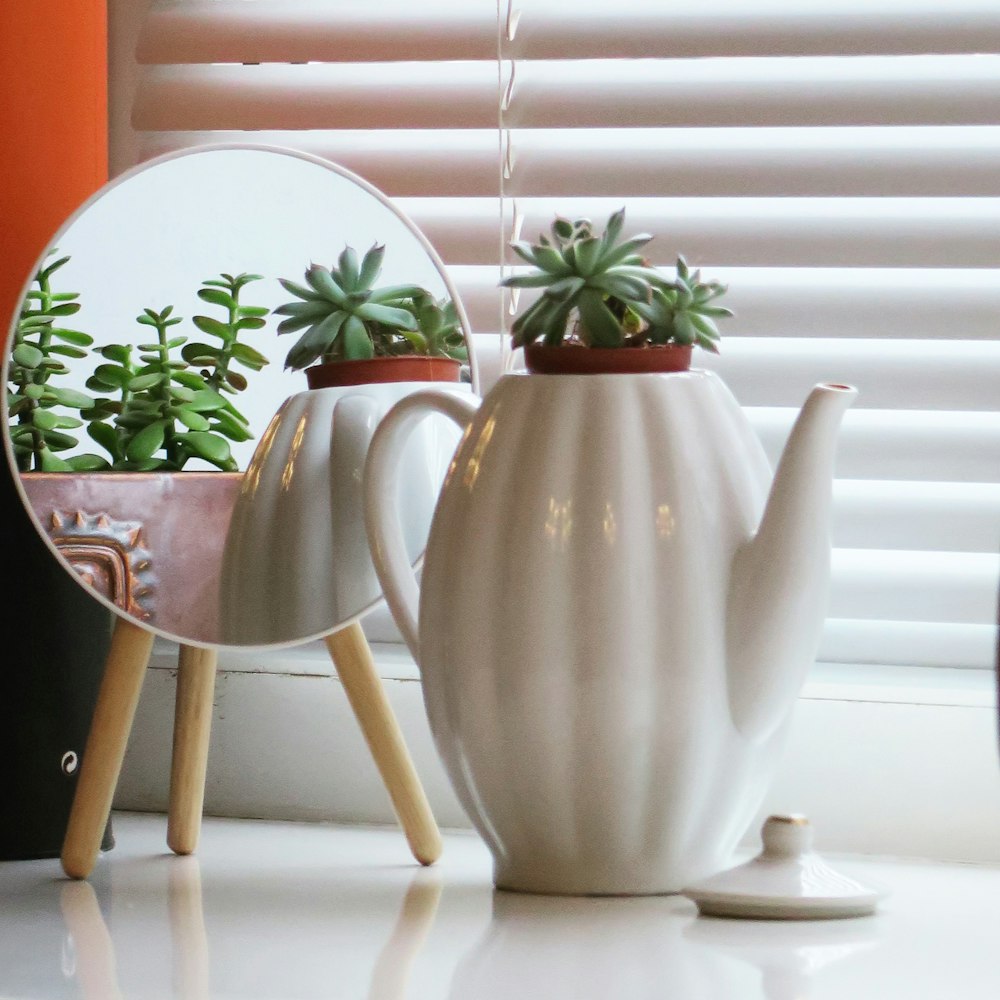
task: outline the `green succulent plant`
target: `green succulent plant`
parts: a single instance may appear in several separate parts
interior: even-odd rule
[[[672,287],[653,286],[650,302],[629,302],[629,311],[636,315],[645,325],[631,337],[632,342],[647,342],[651,344],[667,344],[696,345],[717,354],[720,335],[715,319],[734,316],[731,309],[714,304],[727,291],[727,287],[715,281],[702,282],[700,270],[691,272],[683,256],[678,256],[676,266],[677,278]]]
[[[139,365],[132,360],[132,345],[112,344],[101,349],[101,354],[111,363],[99,365],[86,385],[96,392],[117,391],[117,398],[100,398],[84,416],[89,417],[88,434],[109,452],[112,469],[127,471],[180,471],[192,458],[199,458],[224,471],[235,471],[237,467],[227,440],[245,440],[243,426],[233,427],[224,419],[229,402],[203,375],[190,370],[188,362],[175,359],[174,353],[186,343],[184,335],[169,337],[170,328],[182,322],[169,305],[158,312],[147,308],[135,321],[155,330],[157,341],[139,345]]]
[[[68,375],[70,371],[64,360],[86,358],[93,339],[90,334],[63,326],[63,320],[79,311],[78,293],[53,291],[52,276],[70,260],[63,257],[39,269],[26,296],[18,317],[9,369],[8,406],[12,444],[19,470],[66,471],[100,468],[104,463],[98,455],[77,455],[65,460],[57,453],[73,449],[79,441],[71,432],[85,422],[76,414],[93,406],[94,400],[83,392],[55,384],[59,377]]]
[[[436,357],[444,357],[464,361],[468,360],[468,351],[455,303],[449,299],[438,301],[429,292],[416,296],[404,303],[404,307],[413,313],[417,323],[417,331],[404,331],[405,347],[398,353],[412,353]]]
[[[204,281],[198,295],[202,300],[223,309],[225,314],[223,320],[196,314],[191,322],[202,332],[221,341],[219,347],[201,342],[186,343],[181,350],[182,357],[194,367],[199,367],[208,387],[222,394],[234,395],[245,390],[248,384],[245,375],[232,369],[235,363],[253,372],[260,372],[269,362],[263,354],[239,339],[242,333],[264,328],[269,311],[266,307],[242,305],[239,296],[249,282],[263,280],[261,275],[244,273],[234,276],[223,273],[219,278]],[[252,439],[248,420],[236,407],[231,400],[227,400],[226,406],[215,412],[214,418],[230,439],[240,441]]]
[[[466,356],[453,302],[437,302],[425,288],[411,284],[376,287],[385,253],[384,245],[374,244],[360,260],[354,248],[345,245],[335,268],[312,263],[305,273],[305,286],[283,278],[280,284],[298,300],[278,307],[275,313],[287,317],[278,326],[279,335],[304,331],[286,356],[285,368],[302,369],[311,364],[409,354],[429,354],[460,359]]]
[[[727,289],[717,282],[701,282],[700,271],[691,274],[682,256],[678,258],[676,280],[669,280],[638,252],[653,238],[645,233],[621,240],[626,214],[624,208],[612,214],[602,234],[595,235],[590,219],[569,220],[557,216],[548,236],[541,235],[537,243],[512,242],[512,249],[534,269],[527,273],[511,276],[500,282],[506,288],[543,288],[541,296],[517,318],[511,329],[515,348],[541,340],[546,346],[556,346],[566,341],[592,347],[618,347],[669,344],[696,344],[717,352],[718,333],[715,318],[732,315],[731,311],[714,303]]]
[[[250,440],[254,436],[246,419],[228,398],[246,388],[246,378],[231,368],[234,363],[257,372],[269,361],[239,339],[243,332],[264,327],[268,308],[240,304],[241,289],[260,275],[224,275],[204,282],[198,297],[225,310],[224,319],[194,316],[194,326],[221,341],[220,346],[188,341],[185,335],[170,336],[170,329],[182,322],[169,305],[159,312],[146,308],[136,322],[155,331],[157,340],[137,345],[114,343],[95,348],[92,335],[62,326],[63,319],[80,310],[79,293],[53,291],[51,278],[71,258],[65,256],[39,269],[19,314],[9,366],[8,405],[11,438],[20,471],[180,471],[194,457],[227,471],[237,470],[229,442]],[[95,355],[101,359],[85,385],[95,396],[56,384],[58,379],[71,373],[64,359],[82,360]],[[85,424],[88,435],[106,451],[108,457],[87,453],[64,458],[57,454],[78,447],[75,430]]]

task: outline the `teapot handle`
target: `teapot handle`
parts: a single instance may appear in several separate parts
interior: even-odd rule
[[[480,399],[439,390],[420,390],[404,398],[387,413],[373,436],[365,466],[364,479],[365,520],[372,560],[387,603],[415,661],[419,664],[419,641],[418,622],[419,584],[407,553],[398,509],[399,469],[403,449],[409,435],[421,420],[432,413],[440,413],[450,418],[463,429],[467,428],[479,407]]]

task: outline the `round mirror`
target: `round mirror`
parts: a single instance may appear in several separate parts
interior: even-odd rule
[[[369,559],[361,509],[360,478],[370,436],[385,410],[413,389],[444,381],[456,392],[471,392],[468,327],[460,302],[435,252],[420,232],[385,197],[355,174],[312,156],[269,147],[215,146],[160,157],[125,174],[89,200],[59,231],[28,282],[12,326],[4,372],[8,387],[6,449],[25,504],[48,547],[87,590],[119,614],[167,638],[193,645],[286,645],[329,634],[368,610],[381,596]],[[408,544],[414,561],[422,553],[437,493],[458,437],[450,424],[429,424],[407,461]]]

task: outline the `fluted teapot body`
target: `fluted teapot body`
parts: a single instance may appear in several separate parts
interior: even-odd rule
[[[672,892],[723,866],[757,809],[772,772],[804,674],[815,654],[823,619],[829,565],[828,510],[835,429],[853,389],[818,386],[799,419],[775,484],[761,447],[733,396],[715,374],[694,370],[668,375],[515,375],[503,377],[477,411],[462,400],[437,408],[427,393],[396,407],[376,435],[368,471],[369,530],[383,587],[420,666],[431,729],[456,792],[493,854],[498,887],[539,892],[605,894]],[[393,561],[389,494],[394,449],[404,447],[400,431],[431,407],[469,422],[437,504],[423,572],[418,623],[414,618],[415,583]]]

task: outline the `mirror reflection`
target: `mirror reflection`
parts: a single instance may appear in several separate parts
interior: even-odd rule
[[[342,168],[297,152],[259,147],[209,147],[166,156],[137,168],[104,189],[65,224],[39,263],[12,324],[7,359],[7,449],[19,473],[21,493],[44,539],[86,588],[126,617],[181,643],[268,646],[290,644],[330,633],[372,606],[381,596],[368,556],[360,505],[360,476],[369,438],[386,408],[421,384],[441,381],[457,392],[470,392],[466,317],[436,254],[419,231],[369,184]],[[415,560],[423,549],[436,495],[458,436],[452,427],[428,421],[407,473],[408,549]]]

